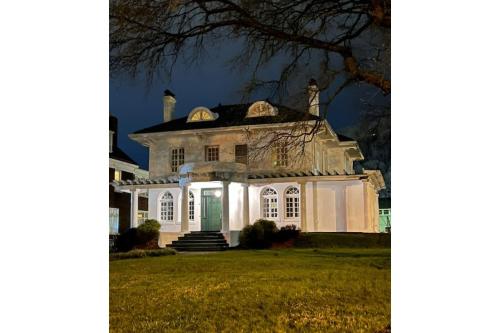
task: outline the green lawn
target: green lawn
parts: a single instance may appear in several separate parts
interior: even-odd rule
[[[110,332],[346,332],[381,332],[390,322],[390,249],[294,249],[290,250],[234,251],[205,254],[180,254],[172,256],[110,261]]]

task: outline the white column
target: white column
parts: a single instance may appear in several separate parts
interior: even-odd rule
[[[136,189],[132,189],[130,197],[131,197],[130,216],[130,227],[133,228],[137,228],[138,224],[138,220],[137,216],[138,214],[138,192],[140,192]]]
[[[188,233],[189,231],[189,218],[188,213],[189,215],[188,209],[189,205],[189,196],[188,185],[184,185],[183,187],[182,185],[181,204],[181,233]]]
[[[223,181],[222,206],[222,232],[229,232],[229,189],[228,191],[229,182],[227,181]]]
[[[306,206],[307,208],[306,201],[306,183],[301,181],[300,186],[300,212],[301,224],[300,228],[302,232],[307,232],[307,215]]]
[[[249,188],[248,190],[249,185],[247,184],[242,184],[243,190],[243,227],[248,226],[249,224]]]
[[[318,227],[319,223],[318,218],[318,206],[317,183],[318,182],[314,181],[312,182],[313,188],[313,221],[314,231],[318,231]]]

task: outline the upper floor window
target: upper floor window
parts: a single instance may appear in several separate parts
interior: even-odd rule
[[[190,113],[188,117],[187,122],[208,121],[212,121],[217,119],[218,118],[218,114],[213,112],[209,109],[205,107],[195,107]]]
[[[245,144],[241,145],[235,145],[235,162],[239,163],[248,164],[248,146]]]
[[[184,164],[184,148],[176,148],[171,150],[171,168],[172,172],[177,172],[180,165]]]
[[[278,144],[275,149],[276,158],[275,165],[279,167],[287,167],[288,165],[288,147],[284,144]]]
[[[173,221],[173,208],[174,206],[173,201],[173,197],[171,193],[167,191],[163,195],[160,200],[160,221],[164,222],[168,221],[169,222]]]
[[[273,189],[268,187],[263,190],[261,195],[262,215],[263,218],[277,218],[278,216],[278,197],[277,192]]]
[[[278,114],[278,109],[267,102],[265,101],[258,101],[254,103],[253,103],[248,109],[246,117],[253,117],[270,116],[274,116]]]
[[[219,146],[205,146],[205,160],[208,161],[219,161]]]
[[[190,190],[189,192],[189,200],[188,211],[189,221],[194,221],[194,196],[192,192]]]
[[[114,175],[114,180],[117,181],[121,181],[122,177],[122,174],[120,170],[116,170],[115,168]]]
[[[293,186],[286,189],[285,194],[285,210],[286,218],[296,218],[300,217],[300,193],[298,188]]]

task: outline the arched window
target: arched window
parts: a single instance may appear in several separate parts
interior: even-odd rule
[[[189,219],[189,221],[194,221],[194,196],[192,192],[190,190],[189,193],[189,202],[188,209],[189,215],[188,213]]]
[[[265,188],[262,192],[261,196],[262,198],[261,202],[262,204],[262,214],[263,218],[277,218],[278,216],[278,197],[277,193],[274,189],[270,188]]]
[[[248,118],[252,117],[271,116],[276,116],[278,113],[278,109],[267,102],[265,101],[258,101],[254,103],[248,108],[246,117]]]
[[[163,222],[172,222],[174,214],[173,211],[174,206],[173,201],[173,197],[171,193],[167,191],[163,195],[160,200],[160,221]]]
[[[290,187],[285,190],[285,214],[286,218],[296,218],[300,217],[300,192],[298,188],[293,186]]]
[[[218,114],[213,112],[209,109],[205,107],[195,107],[189,114],[187,122],[211,121],[218,119]]]

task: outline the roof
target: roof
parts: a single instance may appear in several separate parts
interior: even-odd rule
[[[215,120],[211,121],[187,122],[188,116],[172,120],[168,122],[158,124],[135,132],[134,134],[165,132],[214,128],[267,124],[317,120],[321,120],[321,118],[312,114],[292,109],[285,106],[275,105],[278,109],[278,115],[274,116],[267,116],[246,118],[247,111],[251,103],[246,104],[222,105],[209,109],[214,113],[218,113],[219,117]]]
[[[109,158],[112,158],[118,160],[136,165],[139,165],[123,151],[120,148],[116,146],[113,147],[113,152],[109,153]]]
[[[338,136],[339,141],[343,142],[346,141],[357,141],[353,139],[344,135],[340,134],[337,133],[337,138]]]

